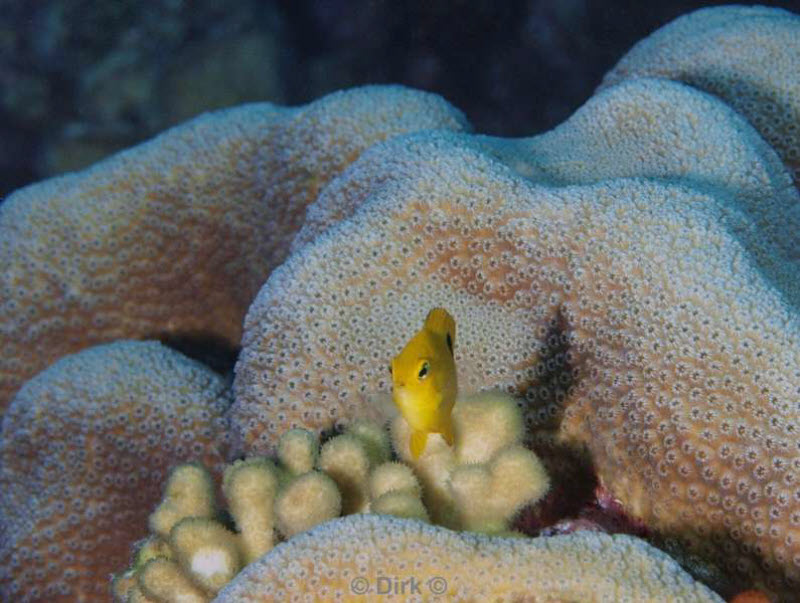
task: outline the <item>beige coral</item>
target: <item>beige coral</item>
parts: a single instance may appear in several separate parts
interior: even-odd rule
[[[800,386],[797,262],[797,194],[779,160],[741,117],[707,95],[670,81],[639,80],[611,90],[583,108],[604,125],[592,136],[586,116],[564,125],[547,154],[533,141],[511,142],[445,134],[418,134],[371,149],[320,195],[319,204],[352,194],[356,200],[344,214],[315,222],[316,242],[301,248],[271,275],[248,312],[235,383],[236,400],[231,416],[238,447],[252,453],[273,448],[279,432],[298,424],[321,429],[378,412],[371,395],[391,387],[386,365],[430,307],[446,306],[459,323],[461,343],[455,355],[463,390],[500,387],[525,397],[526,425],[557,433],[561,440],[587,448],[602,481],[631,513],[725,567],[734,587],[767,584],[776,592],[791,592],[800,577],[800,519],[793,511],[800,457],[792,439],[800,425],[791,404]],[[607,152],[592,178],[589,148],[596,143]],[[544,174],[560,174],[560,182],[532,183],[531,165]],[[625,115],[635,115],[650,128],[625,130]],[[707,139],[726,143],[709,148]]]
[[[151,532],[163,539],[168,538],[171,530],[183,518],[189,517],[212,518],[215,512],[215,498],[213,478],[201,464],[187,464],[176,467],[171,473],[166,486],[163,500],[149,518],[148,523]]]
[[[114,600],[126,602],[141,595],[172,601],[182,597],[206,602],[243,567],[271,551],[278,539],[289,540],[319,524],[340,516],[368,512],[429,521],[431,517],[454,527],[494,533],[509,532],[509,521],[522,506],[539,500],[550,483],[535,454],[518,444],[522,437],[521,415],[512,397],[490,393],[457,402],[454,414],[455,450],[451,450],[437,435],[421,457],[412,461],[407,442],[411,431],[401,417],[396,421],[393,431],[395,447],[410,465],[390,461],[390,435],[382,426],[362,421],[352,422],[344,433],[331,437],[320,447],[317,438],[307,430],[292,429],[283,434],[278,445],[278,465],[263,457],[252,457],[226,466],[222,487],[234,525],[223,525],[215,506],[212,476],[198,463],[176,466],[166,483],[163,500],[149,517],[150,536],[137,544],[131,567],[113,578]],[[423,489],[431,514],[422,502]],[[446,470],[434,476],[437,466]],[[318,457],[316,466],[307,462]]]
[[[550,480],[539,458],[520,444],[524,435],[522,416],[514,398],[497,392],[484,393],[457,399],[452,415],[455,440],[452,448],[438,435],[432,437],[419,459],[414,459],[409,450],[411,431],[404,418],[398,416],[392,423],[393,446],[402,459],[413,467],[421,483],[424,500],[435,522],[452,528],[491,533],[509,532],[511,522],[520,509],[541,499],[550,487]],[[403,484],[399,490],[410,489],[410,484]]]
[[[304,472],[303,465],[318,455],[319,441],[309,432],[297,429],[283,435],[280,446],[280,466],[261,456],[233,462],[225,468],[222,488],[233,524],[228,525],[216,508],[212,475],[200,463],[188,463],[174,468],[166,482],[163,499],[149,517],[150,536],[136,544],[132,563],[128,569],[114,576],[113,583],[114,600],[127,603],[144,597],[159,601],[208,601],[246,565],[271,550],[279,536],[289,538],[319,523],[338,516],[342,509],[342,496],[334,479],[311,466]]]
[[[0,600],[109,601],[109,574],[126,563],[132,542],[145,534],[148,514],[158,501],[167,471],[176,463],[194,458],[213,468],[223,466],[228,428],[222,416],[230,403],[230,390],[222,377],[156,342],[124,342],[94,347],[62,359],[26,384],[18,393],[4,418],[0,449]]]
[[[478,136],[457,144],[479,148],[531,181],[556,186],[597,183],[608,179],[648,177],[709,188],[735,199],[738,207],[752,217],[766,236],[776,242],[788,258],[800,259],[800,242],[795,234],[800,228],[800,197],[778,154],[740,114],[711,97],[680,83],[642,77],[603,89],[566,121],[551,131],[531,138],[509,139]],[[406,153],[395,154],[379,146],[365,154],[366,169],[362,168],[357,178],[343,178],[331,183],[308,209],[308,216],[293,245],[312,240],[331,225],[350,215],[363,200],[379,191],[383,196],[401,192],[405,177],[414,178],[414,173],[427,159]],[[443,166],[435,170],[437,178],[448,178]]]
[[[273,273],[247,314],[232,417],[238,451],[261,452],[274,449],[280,431],[302,425],[319,430],[381,413],[374,401],[390,388],[387,364],[431,306],[446,306],[459,322],[458,366],[463,390],[500,387],[523,397],[526,426],[538,430],[530,442],[541,448],[560,441],[588,452],[604,485],[632,512],[667,538],[726,569],[729,589],[757,586],[791,597],[800,582],[800,452],[797,445],[800,364],[798,196],[782,160],[795,171],[797,118],[785,110],[800,98],[797,72],[780,61],[766,66],[750,42],[784,57],[769,37],[796,48],[796,18],[766,9],[732,9],[691,15],[687,36],[641,46],[676,58],[692,48],[693,65],[729,72],[718,86],[707,75],[691,83],[717,94],[717,98],[669,80],[633,78],[603,90],[569,121],[547,135],[515,141],[440,133],[417,134],[364,149],[387,135],[385,125],[422,115],[425,127],[463,128],[463,118],[439,100],[396,89],[370,89],[341,94],[293,111],[259,105],[208,116],[87,171],[17,192],[0,210],[0,393],[10,395],[24,379],[72,348],[123,335],[210,335],[235,344],[242,311],[272,261],[280,260],[303,209],[315,197],[288,261]],[[113,537],[127,544],[145,504],[126,505],[155,493],[154,476],[191,451],[171,428],[182,419],[204,431],[195,453],[216,458],[220,407],[204,394],[227,398],[222,380],[160,348],[151,348],[160,369],[109,354],[110,367],[90,350],[55,365],[21,390],[3,424],[1,590],[22,600],[75,588],[88,599],[101,596],[102,563],[118,554]],[[748,94],[746,78],[736,80],[739,62],[746,77],[761,75],[759,89],[782,99],[779,109]],[[188,375],[195,401],[183,406],[163,384]],[[150,456],[141,443],[163,428],[169,453]],[[397,512],[414,514],[413,497],[382,501]],[[89,510],[71,512],[87,495],[69,485],[91,483]],[[47,378],[72,370],[51,398]],[[93,369],[84,375],[77,358],[90,358]],[[300,471],[315,458],[309,450],[294,470]],[[263,221],[272,200],[282,209]],[[109,450],[130,454],[119,465]],[[192,254],[211,268],[200,272]],[[718,98],[727,99],[754,127]],[[729,50],[735,65],[719,60]],[[259,238],[266,227],[279,235]],[[106,530],[97,539],[88,526]],[[147,400],[131,411],[141,392]]]
[[[256,456],[256,459],[236,462],[226,470],[223,483],[223,491],[228,502],[230,513],[240,533],[240,546],[244,563],[249,563],[271,549],[274,545],[274,501],[279,485],[279,476],[273,465]]]
[[[161,338],[209,340],[235,348],[239,343],[243,313],[273,266],[282,261],[310,203],[321,188],[370,145],[397,134],[429,128],[465,129],[463,116],[437,96],[398,87],[369,87],[336,93],[300,108],[284,108],[264,103],[206,114],[84,171],[29,186],[10,195],[0,208],[0,413],[23,382],[61,356],[93,344],[124,338]]]
[[[602,87],[611,86],[626,78],[646,76],[668,78],[683,82],[718,96],[748,119],[765,139],[775,148],[792,172],[795,184],[800,186],[800,101],[797,91],[798,56],[800,52],[800,16],[780,9],[757,6],[725,6],[702,9],[676,19],[635,45],[604,78]]]
[[[186,518],[180,522],[170,531],[170,543],[181,568],[185,571],[190,571],[202,590],[210,594],[216,593],[240,571],[243,565],[237,539],[235,535],[217,522],[202,518]]]
[[[677,563],[662,552],[633,537],[582,532],[571,535],[536,539],[502,538],[455,532],[413,520],[371,515],[356,515],[328,522],[281,545],[248,567],[220,592],[214,603],[277,601],[306,596],[318,600],[359,600],[376,601],[391,595],[401,599],[463,601],[567,600],[572,601],[647,601],[722,602],[721,598],[683,571]]]

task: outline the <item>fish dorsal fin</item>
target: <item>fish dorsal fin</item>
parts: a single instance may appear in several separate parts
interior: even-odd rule
[[[455,344],[456,326],[455,321],[451,315],[444,308],[438,307],[431,310],[427,316],[425,321],[424,328],[432,332],[446,337],[447,344],[452,354]]]

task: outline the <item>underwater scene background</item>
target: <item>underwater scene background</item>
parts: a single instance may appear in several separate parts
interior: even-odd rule
[[[249,101],[267,101],[290,105],[302,104],[335,90],[372,83],[398,83],[440,94],[464,111],[479,133],[518,136],[542,132],[560,123],[588,98],[605,73],[635,42],[679,15],[701,7],[724,4],[718,1],[678,0],[663,2],[568,0],[442,0],[402,2],[383,0],[243,0],[231,3],[173,0],[95,2],[86,0],[44,0],[33,2],[2,0],[0,8],[0,198],[26,183],[83,167],[119,149],[125,148],[204,111]],[[795,0],[767,0],[759,4],[793,9]]]
[[[526,601],[796,601],[800,586],[800,17],[794,1],[752,6],[686,2],[295,2],[0,2],[0,552],[0,601],[237,602],[301,600]]]

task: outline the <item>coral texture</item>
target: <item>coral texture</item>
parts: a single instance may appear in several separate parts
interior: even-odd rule
[[[270,552],[278,539],[289,540],[319,524],[341,515],[369,512],[438,522],[457,528],[495,533],[509,532],[509,522],[520,508],[542,498],[550,483],[536,455],[519,445],[523,432],[520,413],[511,397],[490,393],[459,401],[454,414],[456,438],[454,451],[434,437],[422,457],[412,461],[408,446],[409,426],[399,417],[393,426],[395,446],[408,464],[389,462],[390,448],[388,431],[378,425],[358,420],[320,446],[316,437],[306,430],[292,429],[283,434],[278,445],[278,465],[261,456],[236,461],[225,469],[223,487],[235,533],[216,519],[212,476],[199,464],[184,464],[174,469],[166,485],[163,499],[149,518],[151,537],[137,544],[132,566],[114,579],[114,598],[122,603],[143,596],[169,600],[185,597],[190,600],[208,601],[247,564]]]
[[[370,394],[390,387],[386,363],[402,346],[429,307],[445,306],[459,323],[460,344],[455,357],[464,391],[500,387],[524,396],[526,422],[587,450],[603,482],[632,515],[726,568],[734,588],[763,583],[778,592],[790,592],[800,578],[800,518],[791,508],[800,498],[796,483],[800,454],[794,442],[799,416],[791,403],[800,388],[797,262],[797,194],[782,163],[747,122],[714,98],[678,83],[643,79],[627,82],[591,100],[577,117],[549,136],[549,149],[536,140],[510,142],[446,134],[421,134],[391,141],[367,152],[320,195],[319,209],[315,242],[297,250],[268,280],[248,312],[235,382],[236,401],[231,416],[237,448],[253,453],[272,449],[281,430],[300,425],[322,429],[378,412]],[[536,185],[532,169],[559,176]],[[590,148],[603,149],[595,169]]]
[[[662,552],[635,538],[621,535],[611,536],[585,532],[571,535],[537,539],[501,538],[454,532],[413,520],[371,515],[355,515],[326,523],[281,545],[248,567],[220,592],[215,603],[272,601],[307,596],[322,600],[354,600],[363,596],[368,600],[377,600],[387,595],[425,600],[468,601],[557,600],[602,601],[647,601],[722,602],[721,598],[683,571],[679,565]]]
[[[434,522],[453,528],[490,533],[510,531],[510,523],[520,509],[541,499],[550,487],[549,477],[537,456],[521,445],[524,434],[522,416],[513,397],[495,392],[485,393],[459,399],[452,413],[455,438],[453,447],[448,446],[440,435],[432,436],[421,457],[414,459],[409,447],[411,429],[403,417],[397,417],[392,426],[394,448],[403,461],[412,466],[421,483],[424,500]]]
[[[123,338],[194,338],[217,341],[235,348],[239,343],[243,314],[272,267],[284,259],[293,236],[303,221],[305,208],[323,186],[371,144],[397,134],[429,128],[465,128],[463,117],[439,97],[398,87],[370,87],[334,94],[299,108],[289,109],[263,103],[207,114],[87,170],[27,187],[9,196],[0,209],[0,411],[23,382],[61,356],[92,344]]]
[[[716,95],[743,114],[776,150],[792,172],[795,184],[800,186],[800,129],[797,125],[800,115],[800,98],[797,93],[798,56],[800,52],[800,16],[786,11],[758,6],[729,6],[699,10],[675,20],[634,46],[604,78],[602,86],[611,86],[626,78],[646,76],[668,78],[683,82]]]
[[[318,457],[319,442],[306,430],[289,430],[282,439],[279,466],[262,456],[238,460],[225,468],[222,488],[233,523],[233,531],[222,521],[216,507],[212,476],[202,465],[194,463],[180,465],[173,470],[166,484],[163,499],[148,519],[150,536],[137,544],[132,566],[114,578],[113,588],[115,601],[127,602],[141,597],[170,601],[177,600],[208,601],[246,565],[272,549],[278,537],[289,538],[341,513],[343,497],[336,480],[312,466],[303,472],[305,461]],[[344,434],[332,440],[348,438]],[[360,455],[366,459],[363,447]]]
[[[19,600],[51,597],[108,598],[104,577],[122,560],[166,471],[182,459],[199,459],[218,467],[230,436],[234,455],[273,453],[286,459],[287,485],[298,484],[310,466],[327,465],[348,509],[375,508],[420,518],[420,484],[391,464],[377,475],[380,443],[355,430],[320,454],[301,436],[281,446],[278,435],[297,426],[318,431],[384,415],[379,402],[392,384],[387,366],[431,307],[445,306],[460,325],[456,361],[461,391],[502,389],[518,398],[530,444],[549,468],[566,450],[589,459],[606,493],[684,559],[703,561],[725,573],[716,586],[724,595],[755,588],[790,599],[800,586],[800,410],[800,281],[800,201],[790,173],[792,144],[774,143],[756,116],[777,113],[770,95],[750,97],[751,113],[715,89],[716,97],[681,82],[637,76],[606,87],[560,128],[530,139],[507,140],[442,131],[392,135],[427,128],[464,129],[463,118],[440,99],[396,88],[371,88],[338,94],[295,110],[258,105],[204,117],[83,173],[21,190],[0,208],[0,396],[9,396],[24,380],[68,351],[116,336],[200,335],[236,345],[242,313],[263,276],[284,256],[310,202],[308,217],[287,260],[273,271],[247,312],[234,385],[235,403],[220,421],[230,395],[220,377],[154,343],[118,343],[64,358],[22,387],[3,421],[1,592]],[[688,17],[692,32],[714,22],[693,65],[713,72],[723,51],[767,47],[797,21],[783,12],[725,8]],[[296,537],[264,558],[268,564],[327,537],[333,549],[360,536],[324,527]],[[741,67],[727,65],[725,90],[745,90],[754,72],[769,76],[770,62],[746,50]],[[456,551],[463,536],[396,520],[360,517],[330,526],[412,526]],[[450,483],[467,500],[495,481],[500,467],[493,462]],[[790,105],[800,97],[800,73],[776,62],[773,79]],[[310,527],[291,500],[283,506],[286,534]],[[797,131],[797,116],[781,110],[770,122],[791,138]],[[316,587],[313,573],[297,564],[294,580]],[[152,563],[153,575],[176,576],[174,564]],[[582,535],[587,548],[621,539]],[[248,538],[252,556],[272,543]],[[548,548],[563,540],[513,545]],[[260,521],[234,510],[244,522],[257,527]],[[593,590],[617,570],[605,568]],[[486,519],[474,513],[465,519],[474,526]]]
[[[108,576],[127,562],[132,542],[146,534],[147,516],[158,500],[169,468],[187,459],[197,459],[218,471],[225,459],[227,427],[222,415],[230,403],[230,390],[224,379],[203,366],[155,342],[122,342],[95,347],[64,358],[27,383],[18,393],[4,418],[0,447],[0,599],[11,601],[108,601],[109,592]]]
[[[114,600],[124,602],[150,598],[159,601],[208,601],[248,563],[272,548],[273,504],[277,482],[275,467],[263,459],[255,458],[244,462],[239,461],[227,468],[224,481],[224,491],[239,530],[237,535],[215,519],[216,510],[212,477],[202,465],[193,463],[178,466],[172,472],[166,486],[163,499],[149,518],[150,536],[137,544],[132,567],[113,578]]]

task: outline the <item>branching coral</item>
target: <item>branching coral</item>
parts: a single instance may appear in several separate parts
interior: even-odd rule
[[[413,460],[408,447],[410,431],[408,424],[401,416],[396,419],[393,426],[394,445],[405,462],[413,465],[423,487],[424,498],[435,522],[450,527],[490,533],[499,533],[509,530],[509,522],[522,507],[540,499],[549,488],[549,480],[544,468],[534,454],[522,446],[523,428],[521,415],[513,398],[498,393],[487,393],[458,401],[453,412],[453,421],[456,438],[454,448],[450,448],[441,437],[432,438],[428,448],[419,459]]]
[[[537,501],[547,489],[548,479],[535,455],[518,444],[522,435],[521,416],[512,398],[492,393],[457,403],[453,421],[456,429],[455,453],[438,439],[414,465],[413,472],[409,465],[390,461],[389,434],[378,425],[356,420],[344,433],[330,438],[319,451],[319,441],[308,431],[293,428],[282,436],[278,446],[278,466],[261,456],[234,462],[226,470],[222,487],[237,531],[232,532],[216,519],[212,478],[200,465],[190,464],[177,467],[166,484],[164,499],[148,520],[152,536],[138,544],[132,567],[114,580],[115,599],[128,602],[142,596],[173,601],[175,592],[192,600],[207,601],[244,566],[271,551],[278,538],[288,540],[338,515],[368,512],[441,522],[466,529],[490,532],[508,531],[508,521],[523,506]],[[393,434],[404,458],[409,462],[408,425],[398,417]],[[423,504],[423,488],[429,512]]]
[[[352,192],[358,200],[344,220],[328,225],[318,221],[316,241],[300,249],[270,277],[248,312],[235,383],[236,401],[231,416],[238,447],[252,453],[271,449],[280,431],[298,424],[322,429],[376,412],[368,394],[389,389],[386,359],[393,357],[430,307],[446,306],[458,321],[461,341],[455,357],[464,391],[493,387],[506,388],[526,398],[525,423],[542,431],[537,447],[552,437],[586,448],[603,483],[632,515],[726,568],[733,589],[763,584],[777,592],[791,592],[800,576],[800,525],[791,510],[800,458],[792,440],[799,418],[791,404],[800,386],[796,226],[797,198],[780,163],[745,121],[710,97],[678,84],[640,80],[608,92],[586,110],[617,126],[596,132],[609,153],[592,179],[589,160],[570,166],[565,159],[595,144],[580,118],[553,137],[550,154],[538,153],[536,140],[518,143],[443,134],[416,135],[373,148],[326,189],[319,202]],[[526,179],[532,165],[545,174],[561,174],[544,185]],[[625,131],[626,115],[638,113],[646,127]],[[731,143],[715,148],[713,163],[703,135]],[[658,148],[682,150],[665,158]],[[739,191],[730,182],[751,182]],[[666,120],[682,111],[685,119]]]
[[[329,439],[320,451],[319,440],[309,431],[296,428],[285,433],[278,446],[278,465],[261,456],[235,461],[225,469],[222,488],[233,523],[230,530],[216,508],[213,478],[201,464],[192,463],[178,466],[172,472],[164,489],[164,498],[148,519],[151,536],[137,544],[132,566],[114,579],[114,596],[118,601],[173,600],[208,601],[245,566],[271,550],[279,539],[288,539],[342,513],[368,511],[370,494],[382,498],[378,506],[380,512],[426,518],[416,478],[393,469],[398,465],[386,462],[390,453],[388,434],[380,426],[356,421],[342,434]],[[379,477],[374,481],[370,476],[377,467]]]
[[[218,595],[216,603],[271,601],[307,596],[321,600],[350,600],[365,595],[369,601],[388,595],[428,600],[469,601],[567,600],[574,601],[649,601],[722,602],[721,598],[692,578],[664,553],[633,537],[604,535],[586,532],[550,538],[525,539],[491,537],[451,531],[413,520],[371,515],[355,515],[324,524],[283,544],[247,568]]]
[[[215,509],[213,482],[209,473],[200,465],[189,464],[179,466],[172,472],[166,486],[163,500],[149,518],[151,536],[138,544],[132,569],[114,578],[113,588],[115,599],[121,601],[153,600],[158,601],[186,600],[196,602],[206,602],[240,571],[245,562],[272,548],[272,504],[276,482],[273,468],[258,458],[244,464],[238,463],[228,468],[225,477],[225,489],[232,511],[242,529],[238,536],[214,519]]]
[[[138,544],[132,567],[114,579],[114,595],[118,601],[135,601],[141,597],[157,600],[175,600],[208,601],[246,565],[272,549],[279,535],[289,538],[339,514],[342,509],[342,496],[334,479],[307,463],[317,457],[318,442],[308,431],[293,430],[285,434],[280,447],[282,464],[278,466],[261,456],[237,461],[226,467],[222,488],[236,531],[230,529],[218,518],[212,477],[200,464],[179,465],[172,473],[165,487],[163,500],[149,517],[150,537]]]
[[[223,487],[225,497],[229,503],[229,511],[239,531],[240,546],[244,563],[249,563],[271,549],[274,544],[274,532],[273,525],[275,513],[274,502],[279,487],[279,477],[272,464],[258,458],[248,461],[238,461],[225,472]]]
[[[319,446],[316,441],[299,435],[297,430],[286,435],[287,445],[282,448],[293,451],[286,457],[294,460],[287,466],[278,466],[261,456],[237,461],[227,467],[224,473],[223,490],[236,531],[223,524],[216,509],[212,477],[200,464],[179,465],[171,474],[164,491],[164,498],[149,518],[151,536],[138,543],[132,566],[114,579],[114,596],[117,601],[136,601],[140,596],[158,601],[186,600],[207,602],[246,565],[272,549],[279,534],[287,539],[341,513],[342,498],[335,482],[326,474],[312,469],[295,475],[291,471],[310,451],[299,444],[304,440],[309,448]]]
[[[206,368],[155,342],[116,342],[67,356],[26,384],[15,397],[4,418],[0,449],[0,599],[19,601],[43,600],[52,601],[108,601],[108,574],[126,564],[132,542],[144,535],[148,512],[158,500],[167,472],[172,465],[194,458],[218,471],[224,462],[227,426],[221,415],[231,402],[226,381]],[[165,507],[159,517],[157,529],[168,529],[176,514]]]
[[[369,87],[331,95],[301,108],[287,109],[263,103],[205,115],[82,172],[29,186],[11,195],[0,208],[0,414],[22,383],[58,358],[92,344],[122,338],[191,337],[218,341],[234,348],[239,344],[243,313],[271,269],[285,257],[291,238],[302,223],[305,207],[329,181],[371,144],[402,133],[430,128],[466,128],[462,115],[436,96],[395,87]]]

